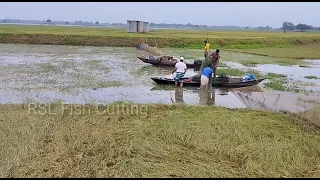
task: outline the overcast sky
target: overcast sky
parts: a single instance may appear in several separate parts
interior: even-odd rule
[[[268,25],[274,27],[280,27],[284,21],[289,21],[295,24],[300,23],[309,24],[315,26],[320,26],[320,2],[226,2],[146,2],[88,2],[0,2],[0,19],[9,18],[29,20],[47,20],[45,19],[72,21],[80,20],[85,21],[96,21],[109,23],[118,22],[126,23],[126,20],[139,20],[160,23],[180,23],[184,24],[188,23],[195,24],[218,25],[260,26],[264,26]]]

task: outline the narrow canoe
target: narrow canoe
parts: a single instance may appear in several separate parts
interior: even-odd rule
[[[212,87],[227,87],[232,88],[245,87],[259,84],[261,82],[265,79],[264,78],[253,80],[248,80],[244,81],[240,78],[229,78],[229,81],[227,82],[219,81],[213,81],[212,83]],[[172,79],[161,77],[151,77],[152,80],[158,84],[174,85],[175,83],[176,82]],[[187,78],[185,78],[183,85],[186,86],[200,86],[200,82],[191,81],[191,77]]]
[[[154,60],[146,58],[140,57],[138,57],[140,60],[146,63],[147,63],[157,66],[167,66],[174,67],[176,63],[177,62],[161,62]],[[197,64],[191,63],[186,63],[188,69],[189,68],[198,68],[196,67],[200,68],[201,64],[202,63],[195,63]]]

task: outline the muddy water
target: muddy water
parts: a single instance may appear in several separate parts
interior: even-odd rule
[[[262,90],[257,86],[239,89],[215,89],[209,92],[201,91],[197,88],[184,88],[183,90],[169,87],[159,87],[149,78],[153,76],[165,76],[170,77],[172,68],[161,68],[146,64],[137,59],[139,52],[134,48],[85,47],[67,46],[35,45],[20,45],[0,44],[0,103],[18,103],[31,101],[44,102],[61,101],[73,103],[89,103],[93,102],[108,103],[119,101],[128,101],[140,103],[179,103],[223,106],[233,108],[241,108],[252,107],[243,101],[243,97],[238,95],[241,93],[247,94],[254,92],[260,95]],[[167,53],[176,57],[183,56],[187,59],[197,59],[202,58],[203,52],[198,50],[176,51],[167,51]],[[193,76],[196,72],[192,69],[188,69],[186,76]],[[299,99],[297,95],[295,97],[290,99]]]

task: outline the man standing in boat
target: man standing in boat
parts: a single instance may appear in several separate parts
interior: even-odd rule
[[[175,71],[176,73],[176,75],[174,79],[175,79],[175,86],[178,86],[178,82],[180,82],[180,87],[183,87],[184,78],[185,72],[186,74],[187,67],[185,63],[184,62],[183,63],[184,59],[183,57],[180,57],[180,62],[179,62],[175,64],[175,68],[173,72],[172,71],[172,75]]]
[[[217,49],[217,50],[210,55],[210,56],[212,60],[212,68],[214,72],[214,77],[216,77],[216,74],[217,68],[219,64],[220,57],[219,53],[219,49]]]
[[[210,51],[211,44],[209,44],[207,40],[204,41],[205,45],[205,50],[204,55],[206,59],[209,55],[209,51]]]

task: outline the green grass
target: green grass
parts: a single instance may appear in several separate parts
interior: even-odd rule
[[[99,65],[101,61],[97,60],[88,60],[84,62],[86,63],[84,64],[91,66],[89,65],[95,66]]]
[[[249,67],[254,67],[259,63],[255,61],[249,61],[251,60],[242,62],[243,65]]]
[[[242,77],[251,73],[251,71],[243,70],[244,69],[239,69],[227,67],[228,68],[218,68],[217,70],[217,74],[218,76],[222,76],[226,75],[229,76]],[[256,78],[260,78],[263,76],[257,71],[253,70],[254,75],[255,73]]]
[[[208,39],[214,48],[231,49],[252,49],[272,47],[279,48],[287,48],[303,44],[308,44],[316,42],[320,42],[320,32],[307,32],[303,33],[297,32],[292,32],[284,34],[280,31],[237,31],[227,30],[223,31],[211,30],[167,30],[151,29],[150,33],[128,33],[126,28],[105,28],[83,27],[60,27],[52,26],[0,25],[0,43],[19,43],[42,44],[75,45],[113,46],[124,47],[135,47],[144,42],[152,46],[157,45],[160,47],[169,47],[190,48],[203,49],[203,40]]]
[[[288,80],[286,79],[275,79],[271,80],[271,81],[264,84],[265,86],[265,87],[278,91],[286,91],[287,89],[286,85],[288,82]]]
[[[55,103],[49,107],[29,112],[28,105],[0,105],[1,130],[0,173],[0,177],[320,177],[320,168],[320,136],[314,132],[304,131],[297,125],[292,123],[293,118],[286,118],[285,114],[262,111],[240,110],[230,110],[218,107],[202,107],[198,106],[125,104],[117,103],[107,107],[90,105],[68,106],[61,107],[60,103]]]
[[[316,76],[305,76],[306,79],[320,79]]]
[[[269,73],[267,74],[268,82],[264,84],[265,87],[273,90],[280,91],[289,91],[291,90],[288,86],[289,81],[286,75],[274,73]]]
[[[320,59],[320,44],[318,43],[314,43],[310,44],[306,44],[289,47],[283,48],[272,47],[255,49],[240,49],[234,50],[232,51],[240,52],[251,53],[251,54],[267,56],[282,58],[301,59]]]
[[[298,65],[305,66],[307,63],[304,61],[303,61],[296,59],[284,58],[280,58],[264,56],[255,55],[251,54],[247,54],[231,51],[222,51],[220,52],[221,60],[226,61],[228,61],[240,63],[248,67],[253,66],[260,64],[276,64],[285,66],[290,65]]]
[[[270,78],[281,78],[288,77],[286,75],[274,73],[269,73],[266,75]]]
[[[317,84],[313,83],[306,82],[294,80],[284,75],[280,74],[268,73],[268,83],[267,81],[264,85],[266,88],[278,91],[297,92],[307,92],[307,89],[306,91],[305,87],[310,86],[314,86]]]

